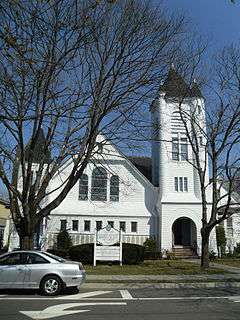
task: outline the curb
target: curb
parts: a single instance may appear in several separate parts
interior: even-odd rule
[[[152,288],[159,289],[182,289],[193,288],[191,289],[198,288],[239,288],[240,286],[240,282],[229,282],[231,281],[222,282],[218,281],[220,282],[199,282],[183,283],[185,282],[179,283],[159,283],[155,284],[151,283],[138,283],[140,284],[134,283],[84,283],[81,288],[88,289],[98,288],[111,289],[120,289],[124,288],[131,289]]]

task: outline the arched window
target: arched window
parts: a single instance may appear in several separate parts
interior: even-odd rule
[[[92,173],[92,179],[91,196],[91,200],[94,201],[107,201],[107,173],[105,169],[101,167],[98,167],[94,169]]]
[[[110,201],[119,201],[119,177],[117,175],[113,175],[110,180]]]
[[[79,200],[88,200],[88,175],[86,174],[82,174],[82,175],[79,181]]]

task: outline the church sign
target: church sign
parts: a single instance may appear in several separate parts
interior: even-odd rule
[[[119,261],[121,266],[122,264],[122,246],[121,231],[119,231],[113,228],[109,225],[106,226],[106,227],[98,231],[97,230],[95,235],[94,250],[94,266],[96,266],[96,261]]]

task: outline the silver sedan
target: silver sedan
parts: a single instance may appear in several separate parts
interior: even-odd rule
[[[38,251],[15,251],[13,252],[4,254],[0,256],[0,289],[14,289],[18,288],[25,289],[40,289],[42,294],[51,296],[59,294],[62,289],[66,287],[75,287],[79,288],[86,278],[85,271],[81,263],[72,261],[69,261],[46,252]]]

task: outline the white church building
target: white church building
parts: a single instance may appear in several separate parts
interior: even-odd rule
[[[152,119],[153,137],[151,152],[151,157],[125,157],[111,142],[100,144],[103,138],[100,134],[98,139],[102,154],[91,163],[89,163],[79,183],[74,186],[65,199],[43,222],[40,240],[44,249],[53,247],[56,242],[57,235],[60,230],[67,229],[72,237],[73,244],[92,243],[94,239],[95,231],[109,224],[116,229],[122,230],[123,242],[135,243],[142,245],[147,238],[155,238],[161,251],[167,250],[172,251],[179,255],[193,255],[200,252],[201,246],[201,200],[200,189],[197,172],[187,160],[193,158],[192,151],[187,139],[184,126],[179,113],[179,100],[182,91],[187,85],[172,67],[165,81],[160,88],[158,95],[150,107]],[[204,128],[205,122],[204,100],[196,84],[194,84],[191,90],[188,90],[181,107],[189,112],[197,110],[199,121]],[[63,166],[58,174],[53,179],[50,186],[53,190],[68,176],[73,164],[70,160]],[[239,238],[237,228],[234,228],[234,217],[225,222],[227,232],[228,244],[233,246]],[[216,249],[214,232],[209,246]],[[12,237],[11,247],[16,246],[17,237]],[[56,196],[55,192],[49,196],[49,201]],[[211,201],[210,192],[208,202]]]

